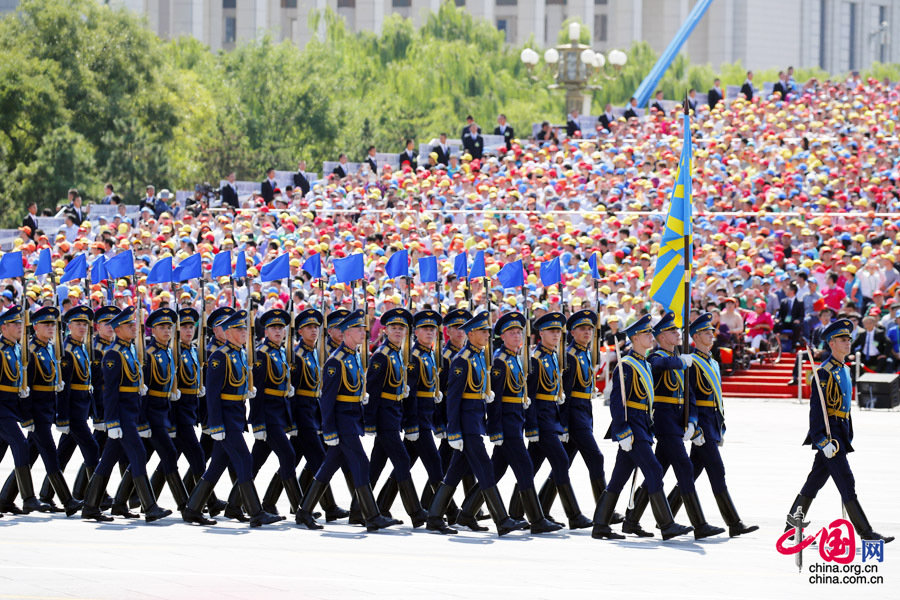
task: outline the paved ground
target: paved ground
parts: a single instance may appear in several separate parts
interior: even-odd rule
[[[784,514],[803,482],[814,455],[802,446],[808,410],[795,402],[728,401],[728,436],[723,452],[730,489],[743,519],[762,528],[744,538],[669,542],[657,540],[593,541],[588,530],[539,537],[518,533],[499,539],[492,533],[443,537],[404,527],[371,535],[356,527],[333,525],[318,533],[299,529],[289,521],[279,526],[252,530],[242,524],[221,521],[214,528],[189,527],[174,517],[152,525],[119,520],[107,526],[58,515],[0,518],[0,598],[125,598],[139,600],[151,598],[429,598],[596,598],[605,593],[637,598],[777,598],[826,597],[897,598],[900,591],[900,542],[887,546],[879,572],[885,582],[873,585],[811,585],[809,571],[799,574],[791,558],[776,553],[775,542],[782,530]],[[857,452],[851,457],[861,501],[875,527],[883,533],[900,534],[897,500],[900,490],[897,433],[900,429],[900,412],[854,412]],[[839,497],[830,483],[812,506],[811,518],[816,529],[841,516]],[[573,481],[584,512],[590,516],[594,508],[585,467],[579,460],[573,468]],[[723,524],[705,478],[699,484],[700,498],[710,523]],[[608,425],[607,410],[597,409],[600,436]],[[336,486],[339,504],[350,504],[342,481]],[[814,549],[805,553],[806,563],[825,564]],[[500,485],[506,499],[513,484],[511,472]],[[273,456],[261,479],[267,482],[274,467]],[[12,465],[8,455],[0,469],[5,477]],[[175,508],[167,490],[160,505]],[[417,467],[413,477],[421,486],[425,473]],[[605,441],[600,448],[614,456],[612,444]],[[557,501],[554,516],[563,517]],[[651,526],[649,510],[643,525]]]

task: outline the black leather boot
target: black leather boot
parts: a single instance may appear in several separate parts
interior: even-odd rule
[[[674,522],[674,518],[670,509],[666,498],[662,491],[650,494],[650,504],[655,518],[662,535],[663,540],[668,540],[674,537],[687,534],[694,530],[692,527],[680,525]]]
[[[204,518],[202,508],[209,502],[209,498],[214,488],[214,485],[201,477],[196,482],[184,509],[181,511],[183,521],[189,523],[194,523],[207,526],[216,524],[216,520]]]
[[[19,509],[15,504],[15,498],[18,493],[19,486],[17,485],[15,471],[8,476],[0,490],[0,512],[5,512],[14,515],[26,514],[23,510]],[[49,512],[49,505],[48,508],[40,512]]]
[[[600,497],[607,487],[607,482],[604,476],[598,479],[593,479],[590,481],[595,504],[599,502]],[[614,510],[612,516],[611,524],[623,523],[626,517]]]
[[[509,504],[509,514],[511,519],[518,520],[522,520],[524,516],[524,508],[522,505],[522,501],[519,492],[519,487],[517,483],[513,489]],[[490,505],[488,505],[488,509],[490,512]]]
[[[718,506],[723,519],[728,527],[730,537],[735,537],[758,530],[758,525],[747,526],[742,523],[728,491],[714,495]]]
[[[240,522],[248,522],[249,520],[243,510],[241,503],[241,492],[236,484],[233,486],[228,498],[224,512],[224,516],[227,518],[236,520]]]
[[[282,480],[281,483],[285,491],[291,509],[291,513],[295,514],[302,504],[303,499],[298,480],[292,476],[290,478]]]
[[[129,519],[137,519],[140,515],[130,512],[130,508],[129,499],[135,490],[132,474],[130,468],[124,472],[116,492],[111,509],[111,514]]]
[[[146,474],[141,476],[133,477],[134,487],[140,499],[143,513],[144,513],[145,522],[149,523],[166,517],[172,514],[171,510],[160,508],[156,502],[149,479]]]
[[[40,501],[50,506],[50,512],[64,512],[65,509],[57,505],[54,501],[55,494],[48,474],[44,478],[39,492],[37,495]]]
[[[350,474],[345,472],[344,475],[347,484],[351,494],[351,502],[348,513],[348,524],[353,525],[365,525],[365,521],[359,507],[359,502],[355,492],[355,485]]]
[[[326,522],[331,522],[340,519],[348,518],[351,513],[337,505],[330,484],[328,484],[323,492],[319,503],[325,512]],[[322,515],[317,512],[313,515],[318,518]]]
[[[31,512],[49,512],[49,506],[39,501],[35,496],[33,488],[32,475],[28,466],[22,466],[20,467],[15,467],[14,472],[15,479],[17,483],[17,487],[22,498],[22,511],[25,515]]]
[[[613,531],[610,526],[611,521],[615,506],[619,497],[619,493],[614,493],[604,490],[601,495],[596,507],[593,519],[594,525],[592,531],[592,538],[597,539],[609,539],[618,540],[625,539],[625,536]]]
[[[262,506],[264,511],[275,515],[279,514],[276,506],[277,502],[280,497],[283,486],[282,479],[277,472],[273,475],[272,479],[267,487],[262,500]]]
[[[789,516],[793,516],[799,507],[802,509],[802,513],[804,518],[808,516],[809,511],[813,498],[808,497],[798,494],[791,506],[791,508],[788,513]],[[784,532],[794,528],[792,524],[791,526],[786,520]]]
[[[680,489],[677,484],[672,490],[667,497],[667,502],[669,503],[670,509],[674,517],[679,511],[683,503],[681,494]]]
[[[448,526],[443,517],[447,511],[456,488],[443,483],[440,483],[434,493],[433,500],[429,508],[429,513],[426,525],[427,530],[437,532],[446,535],[459,533],[456,530]]]
[[[654,534],[643,529],[640,525],[640,520],[649,503],[649,494],[643,484],[637,488],[634,497],[634,508],[628,508],[626,511],[622,528],[622,532],[628,534],[633,534],[639,537],[653,537]]]
[[[587,528],[592,526],[593,522],[581,512],[573,489],[570,482],[566,482],[557,486],[558,493],[568,519],[569,529],[573,530]]]
[[[497,485],[482,490],[486,504],[497,528],[498,536],[502,536],[513,531],[528,529],[529,525],[527,521],[514,519],[509,516],[503,503]]]
[[[464,493],[467,496],[471,491],[479,488],[477,480],[473,474],[464,475],[461,482],[463,487]],[[475,518],[480,521],[490,519],[491,515],[484,513],[480,508],[475,516]],[[459,512],[452,510],[455,508],[455,504],[451,503],[450,508],[450,512]]]
[[[845,503],[845,505],[848,517],[859,535],[861,539],[869,541],[876,540],[883,540],[886,544],[894,540],[894,536],[885,536],[874,531],[867,518],[857,498]]]
[[[550,511],[554,502],[557,497],[557,489],[555,484],[549,475],[538,493],[539,500],[546,518],[553,523],[563,526],[563,523],[555,519],[550,515]]]
[[[164,476],[165,480],[176,502],[176,508],[178,511],[182,511],[186,508],[188,497],[187,491],[177,470]]]
[[[362,486],[358,486],[355,491],[359,501],[360,510],[365,520],[365,524],[367,531],[372,532],[392,526],[402,524],[402,521],[387,518],[380,514],[378,510],[374,495],[370,485],[367,484]]]
[[[93,467],[88,467],[84,464],[82,464],[77,473],[71,491],[74,498],[78,500],[84,500],[87,486],[94,469]]]
[[[82,519],[91,519],[100,522],[107,522],[115,520],[110,516],[104,515],[100,507],[102,500],[106,495],[106,488],[109,480],[109,476],[102,476],[95,474],[91,476],[86,492],[84,504],[81,516]]]
[[[382,488],[377,497],[377,504],[382,515],[391,518],[392,516],[390,510],[398,494],[399,488],[398,483],[393,476],[389,476]]]
[[[412,480],[411,478],[396,483],[404,509],[410,517],[414,528],[419,528],[427,522],[428,514],[421,505]]]
[[[164,486],[166,482],[165,476],[161,470],[161,467],[158,467],[152,474],[150,477],[151,488],[153,491],[155,498],[159,498],[162,492]]]
[[[259,498],[258,493],[252,480],[243,483],[239,483],[238,486],[244,504],[250,517],[250,527],[257,527],[264,525],[276,523],[284,519],[283,517],[265,512],[262,508]]]
[[[520,491],[522,503],[528,520],[530,524],[530,530],[532,534],[548,533],[557,531],[561,529],[562,525],[551,521],[545,518],[543,509],[533,486],[525,490]],[[555,492],[555,484],[553,488]]]
[[[682,495],[686,512],[694,529],[694,536],[697,540],[724,533],[725,529],[720,527],[712,526],[707,522],[702,511],[697,494],[695,492]]]
[[[53,488],[57,494],[67,517],[71,516],[83,509],[83,501],[75,500],[72,496],[68,486],[61,471],[57,471],[48,475],[49,480]]]
[[[312,513],[313,509],[319,501],[327,485],[315,479],[313,479],[305,493],[303,500],[295,515],[295,521],[298,525],[302,525],[312,530],[323,529],[323,527],[317,523]]]
[[[430,507],[434,497],[434,493],[437,486],[429,482],[424,486],[420,501],[420,502],[423,507],[427,512]]]
[[[489,527],[481,526],[478,522],[476,516],[484,502],[484,497],[480,489],[476,487],[467,494],[457,515],[455,521],[456,526],[468,527],[471,531],[480,532],[488,531]]]

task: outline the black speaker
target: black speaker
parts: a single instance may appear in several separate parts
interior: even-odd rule
[[[900,406],[900,374],[862,373],[857,382],[859,408],[874,408],[891,409]]]

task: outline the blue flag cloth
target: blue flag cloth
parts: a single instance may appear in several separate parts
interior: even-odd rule
[[[107,273],[111,278],[130,277],[134,276],[135,271],[134,266],[134,257],[132,249],[117,255],[106,261],[105,268]]]
[[[200,254],[194,254],[182,260],[174,269],[173,274],[173,281],[179,282],[191,279],[196,279],[202,277],[202,258]]]
[[[497,274],[497,278],[503,288],[511,288],[524,286],[524,269],[522,259],[514,262],[506,264]]]
[[[107,279],[107,273],[105,267],[106,260],[105,256],[101,254],[90,266],[91,276],[91,284],[100,284],[105,279]]]
[[[363,253],[357,253],[344,258],[336,259],[333,262],[336,279],[338,283],[348,283],[365,278],[364,257]]]
[[[600,279],[600,275],[598,265],[597,253],[595,252],[590,256],[589,260],[589,264],[591,271],[591,275],[593,279]]]
[[[35,276],[39,276],[51,273],[52,269],[51,260],[51,252],[49,248],[45,248],[41,250],[35,270]]]
[[[318,279],[322,278],[322,272],[321,255],[317,253],[312,255],[303,263],[302,268],[305,271],[313,278]]]
[[[21,251],[7,253],[0,257],[0,278],[5,278],[24,277],[24,272],[23,259]]]
[[[467,253],[463,252],[455,257],[454,262],[454,274],[460,279],[468,277],[468,272]]]
[[[233,273],[234,278],[247,278],[247,269],[246,256],[245,251],[241,250],[237,255]]]
[[[419,259],[418,263],[420,278],[422,283],[434,282],[438,282],[438,277],[437,256],[424,256]]]
[[[260,270],[260,278],[262,282],[268,282],[277,280],[290,279],[290,261],[289,254],[285,252],[270,262],[262,266]]]
[[[212,278],[224,277],[230,277],[233,272],[231,262],[231,251],[223,251],[214,256],[210,274]]]
[[[409,267],[408,252],[406,249],[395,252],[388,260],[385,267],[385,274],[389,279],[393,279],[402,277],[404,278],[409,277]]]
[[[85,253],[79,253],[68,263],[64,269],[64,272],[59,281],[59,283],[64,283],[73,280],[80,280],[87,277],[87,261]]]
[[[173,260],[171,256],[169,256],[159,260],[154,264],[149,273],[146,280],[146,284],[165,283],[171,283],[173,280]]]
[[[484,250],[477,252],[474,258],[472,266],[468,276],[469,279],[482,278],[486,277]]]
[[[553,285],[557,285],[561,283],[561,274],[560,261],[559,256],[551,260],[540,264],[540,276],[543,286],[548,287]]]

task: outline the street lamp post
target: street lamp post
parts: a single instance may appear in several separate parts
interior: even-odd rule
[[[608,79],[615,78],[627,61],[627,55],[618,49],[610,51],[607,59],[604,55],[579,42],[581,33],[581,25],[577,22],[571,22],[568,26],[569,44],[562,44],[546,50],[543,57],[546,64],[552,69],[556,83],[547,87],[551,89],[565,88],[566,92],[566,110],[569,115],[575,110],[584,115],[591,114],[591,91],[602,88],[598,85],[591,85],[589,80],[596,75],[601,75]],[[537,52],[530,48],[524,48],[519,57],[531,72],[540,61]],[[613,67],[614,72],[611,76],[604,70],[607,63]]]

